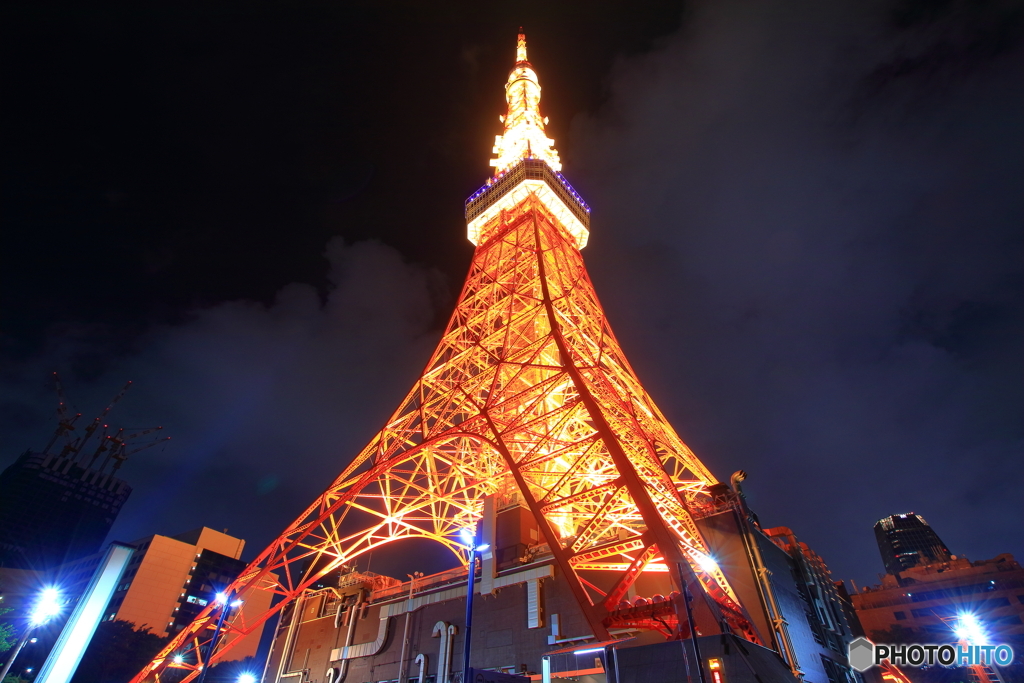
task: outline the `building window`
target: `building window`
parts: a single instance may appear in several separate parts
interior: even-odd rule
[[[907,618],[905,612],[901,611],[897,611],[893,613],[896,620],[904,620]]]
[[[829,683],[843,683],[843,680],[834,662],[829,658],[823,655],[819,655]]]

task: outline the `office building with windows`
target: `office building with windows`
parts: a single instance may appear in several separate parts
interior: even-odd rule
[[[913,567],[900,573],[899,578],[890,574],[884,575],[881,585],[865,588],[850,597],[866,637],[879,642],[888,642],[902,638],[910,642],[947,642],[953,637],[959,615],[970,614],[982,624],[993,642],[1024,642],[1024,568],[1009,554],[1002,554],[992,559],[972,562],[966,558],[953,556],[949,561]]]
[[[134,623],[138,627],[148,627],[153,633],[162,637],[175,634],[192,621],[247,565],[241,558],[245,541],[204,527],[174,536],[154,535],[132,542],[137,549],[107,609],[105,620],[119,619]],[[262,613],[270,606],[271,592],[256,589],[243,596],[242,612]],[[239,659],[256,654],[262,630],[257,630],[232,648],[229,659]]]
[[[905,570],[915,566],[947,561],[951,559],[950,551],[922,516],[911,512],[889,516],[878,521],[874,527],[876,541],[887,573],[895,576]]]
[[[61,564],[75,561],[99,551],[113,523],[132,490],[125,481],[115,476],[113,470],[106,470],[80,459],[32,451],[27,451],[0,474],[0,566],[41,571],[51,569]]]

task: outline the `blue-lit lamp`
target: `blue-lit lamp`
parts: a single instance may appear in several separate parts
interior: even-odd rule
[[[463,543],[470,550],[468,568],[467,591],[464,650],[464,667],[463,671],[464,683],[469,675],[471,648],[471,628],[473,607],[476,553],[485,551],[489,548],[489,544],[477,544],[476,529],[462,528],[459,532],[459,536]]]
[[[983,624],[975,615],[968,612],[962,612],[957,615],[957,621],[953,628],[955,635],[961,640],[965,641],[971,645],[988,645],[988,636],[985,628]]]
[[[59,614],[60,614],[62,607],[60,599],[60,593],[56,588],[50,587],[44,589],[40,594],[30,614],[30,623],[35,627],[43,624]]]
[[[460,539],[466,547],[470,549],[471,553],[487,551],[486,550],[490,547],[489,544],[476,544],[473,531],[467,528],[461,528],[459,532]]]
[[[0,682],[6,677],[18,655],[27,643],[36,642],[37,638],[31,637],[31,633],[37,628],[61,613],[63,607],[60,592],[56,588],[47,587],[40,592],[28,615],[28,627],[18,642],[5,665],[0,671]]]
[[[222,592],[215,593],[215,604],[221,607],[213,634],[206,650],[205,658],[207,665],[202,667],[196,683],[204,683],[211,661],[216,649],[226,616],[233,609],[240,607],[245,602],[241,599],[236,597],[232,590],[230,593]]]

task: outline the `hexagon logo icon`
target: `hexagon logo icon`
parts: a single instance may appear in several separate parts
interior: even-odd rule
[[[848,647],[848,657],[850,666],[858,672],[862,672],[874,665],[874,646],[872,642],[863,637],[859,637],[851,642]]]

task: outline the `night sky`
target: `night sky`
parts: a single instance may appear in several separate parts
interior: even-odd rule
[[[593,208],[592,236],[584,256],[613,326],[639,376],[686,442],[721,480],[744,468],[749,501],[765,526],[787,526],[825,558],[836,577],[872,583],[882,568],[871,531],[876,519],[896,512],[921,512],[954,553],[981,560],[1007,551],[1024,559],[1024,71],[1024,2],[1013,0],[701,0],[690,2],[135,3],[122,5],[7,4],[0,19],[3,84],[0,466],[49,441],[55,405],[49,374],[59,370],[75,406],[90,419],[129,378],[136,384],[110,418],[127,427],[162,425],[172,441],[134,456],[120,472],[136,488],[112,533],[120,540],[208,525],[248,539],[248,560],[303,510],[384,423],[426,362],[447,320],[472,255],[462,212],[464,199],[485,181],[518,26],[524,27],[565,174]],[[372,568],[397,573],[420,568],[391,557]]]

